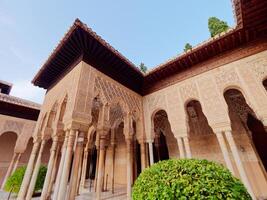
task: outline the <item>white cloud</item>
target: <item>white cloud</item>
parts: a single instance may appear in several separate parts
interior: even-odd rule
[[[38,103],[42,104],[44,98],[45,90],[32,85],[30,81],[28,80],[19,80],[13,82],[13,86],[11,91],[11,95],[28,100]]]

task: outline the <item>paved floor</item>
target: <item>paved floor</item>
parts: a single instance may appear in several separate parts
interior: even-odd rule
[[[111,190],[106,191],[101,193],[101,199],[104,200],[125,200],[126,198],[126,188],[127,187],[123,186],[116,185],[115,187],[114,194],[112,194]],[[93,192],[93,187],[92,185],[92,190],[90,193],[89,189],[89,185],[87,181],[85,184],[85,188],[81,193],[81,194],[74,199],[79,200],[91,200],[96,199],[96,195],[94,191]]]

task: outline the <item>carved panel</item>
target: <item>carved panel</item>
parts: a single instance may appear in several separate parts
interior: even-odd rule
[[[230,68],[232,69],[221,69],[219,73],[215,75],[216,84],[217,84],[220,91],[223,91],[227,86],[232,85],[239,85],[240,83],[239,77],[238,76],[234,68]]]
[[[1,131],[2,133],[7,131],[11,131],[16,133],[19,134],[21,133],[24,123],[16,121],[7,120],[4,125],[2,130]]]
[[[187,83],[181,86],[180,89],[181,97],[184,102],[189,99],[191,98],[195,99],[199,99],[199,96],[196,84],[194,83],[196,82],[191,82]]]

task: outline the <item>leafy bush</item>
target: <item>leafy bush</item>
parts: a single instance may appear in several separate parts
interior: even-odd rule
[[[139,176],[135,182],[132,195],[133,200],[173,200],[180,199],[184,200],[205,199],[229,199],[250,200],[252,199],[243,184],[236,178],[231,175],[230,171],[219,164],[205,160],[189,159],[182,159],[176,160],[171,160],[161,161],[144,170]]]
[[[26,166],[22,166],[22,167],[17,168],[15,172],[8,178],[6,183],[4,187],[4,190],[8,192],[12,191],[14,193],[18,193],[20,189],[26,169]],[[37,178],[35,187],[34,192],[41,190],[43,187],[44,182],[47,169],[47,167],[42,165],[41,164]]]

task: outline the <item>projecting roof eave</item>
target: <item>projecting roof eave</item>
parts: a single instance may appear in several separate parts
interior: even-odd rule
[[[84,54],[91,53],[87,45],[89,39],[91,43],[97,43],[97,48],[103,48],[110,57],[108,58],[113,60],[115,59],[119,60],[120,64],[127,66],[129,73],[130,74],[134,73],[136,77],[143,78],[143,73],[131,62],[118,51],[109,44],[88,27],[77,18],[74,23],[67,32],[63,38],[56,47],[41,68],[37,73],[31,82],[36,86],[42,87],[45,89],[50,88],[51,84],[44,85],[45,79],[45,75],[48,70],[59,57],[64,48],[69,48],[68,51],[77,52],[76,58],[80,57],[80,60],[84,60]],[[74,40],[82,43],[79,43],[80,46],[75,47],[71,49],[70,46],[66,47],[68,40]],[[59,75],[57,74],[55,77],[57,80]],[[82,37],[83,41],[79,41],[81,38],[78,37]],[[68,69],[64,69],[61,74]],[[100,51],[95,48],[94,51]],[[100,60],[96,62],[101,62]],[[55,82],[56,80],[51,81]]]

